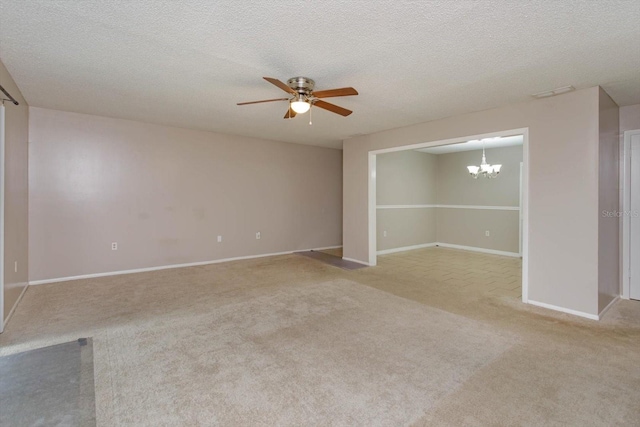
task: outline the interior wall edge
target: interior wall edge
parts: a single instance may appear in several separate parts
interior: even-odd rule
[[[3,329],[0,333],[2,333],[10,321],[17,308],[24,296],[29,286],[29,282],[25,282],[20,284],[21,287],[22,285],[22,290],[18,298],[4,320]]]
[[[3,212],[4,224],[1,230],[3,243],[3,250],[2,261],[4,266],[2,274],[3,285],[0,290],[0,302],[2,306],[0,313],[5,318],[0,320],[0,331],[4,321],[8,321],[8,316],[15,310],[28,281],[29,268],[28,253],[28,189],[29,185],[28,176],[29,106],[11,75],[0,58],[0,83],[7,92],[18,101],[19,105],[15,105],[11,102],[4,102],[4,160],[0,165],[0,169],[3,174]]]

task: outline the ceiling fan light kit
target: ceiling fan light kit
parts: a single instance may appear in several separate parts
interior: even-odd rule
[[[286,84],[277,79],[268,77],[262,77],[267,81],[284,91],[290,94],[291,98],[281,98],[258,101],[238,103],[237,105],[244,105],[261,103],[279,101],[289,101],[289,108],[283,118],[288,119],[295,117],[298,114],[303,114],[309,111],[312,105],[346,117],[352,113],[352,111],[328,102],[321,100],[321,98],[344,96],[358,95],[358,93],[353,87],[348,87],[314,92],[315,84],[314,80],[306,77],[295,77],[288,79]]]
[[[292,101],[290,102],[291,108],[294,111],[298,114],[303,114],[310,110],[311,105],[308,101],[297,99],[299,100]]]

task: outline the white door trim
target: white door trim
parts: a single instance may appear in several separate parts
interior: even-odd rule
[[[524,251],[522,249],[523,245],[523,212],[522,208],[523,202],[523,162],[520,162],[519,179],[519,255],[522,256]]]
[[[5,175],[6,171],[5,158],[5,108],[3,104],[0,104],[0,333],[3,333],[5,321],[4,312],[4,234],[5,188]]]
[[[527,303],[529,291],[528,282],[528,257],[529,203],[529,128],[520,128],[489,133],[414,144],[383,149],[369,151],[368,156],[368,243],[368,257],[369,265],[373,266],[377,265],[377,252],[376,213],[377,209],[376,198],[376,156],[380,154],[453,144],[471,140],[518,135],[523,134],[523,144],[522,207],[521,214],[523,215],[522,250],[523,263],[522,268],[522,301]]]
[[[621,210],[622,222],[621,241],[622,247],[621,254],[622,252],[621,273],[620,271],[621,282],[622,298],[626,299],[630,299],[630,280],[629,276],[630,264],[630,241],[629,237],[630,227],[630,217],[626,214],[630,211],[631,181],[631,160],[630,156],[632,135],[640,135],[640,129],[638,130],[624,131],[623,148],[623,161],[621,165],[622,170],[620,175],[622,192],[622,206]]]
[[[377,159],[376,152],[374,151],[368,153],[368,216],[369,224],[368,235],[369,239],[368,258],[368,262],[369,266],[377,266],[377,210],[377,192],[376,171]]]

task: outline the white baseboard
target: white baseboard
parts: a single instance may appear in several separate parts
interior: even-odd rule
[[[603,319],[602,318],[607,311],[620,299],[620,296],[616,296],[599,314],[599,319]]]
[[[27,289],[29,284],[27,283],[21,283],[18,285],[24,285],[23,289],[20,294],[18,298],[9,312],[4,322],[0,322],[1,325],[2,323],[2,330],[0,330],[0,334],[4,329],[10,320],[15,311],[17,307],[24,295]]]
[[[377,255],[382,255],[400,252],[430,247],[434,247],[438,244],[434,242],[433,243],[429,243],[409,246],[402,247],[383,250],[377,251]]]
[[[40,280],[30,281],[28,285],[39,285],[53,283],[76,280],[95,278],[118,275],[148,272],[169,269],[188,267],[207,265],[233,261],[253,259],[267,257],[283,255],[288,255],[297,252],[313,250],[323,250],[341,248],[341,245],[327,247],[297,250],[246,256],[227,258],[207,261],[160,266],[127,270],[107,272],[56,278]]]
[[[597,321],[601,317],[598,315],[592,314],[579,311],[549,304],[536,301],[529,299],[528,304],[565,313],[574,315]]]
[[[513,257],[522,257],[519,253],[495,250],[483,248],[466,246],[460,245],[437,242],[429,243],[395,248],[377,251],[377,255],[382,255],[413,250],[418,249],[438,246],[440,247],[464,250],[504,256]]]
[[[371,266],[371,264],[367,262],[362,261],[350,258],[344,257],[342,257],[343,260],[353,262],[364,265],[369,266]]]
[[[342,248],[344,246],[340,245],[336,245],[338,246],[333,246],[323,247],[310,249],[308,250],[316,251],[320,251],[325,250]],[[293,251],[290,253],[301,252],[306,251],[304,250],[295,250],[297,251]]]
[[[440,247],[465,250],[469,251],[480,252],[490,254],[506,256],[511,257],[522,257],[519,253],[503,251],[496,250],[483,248],[466,246],[439,242],[434,244]]]

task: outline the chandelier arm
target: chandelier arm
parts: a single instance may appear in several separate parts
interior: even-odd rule
[[[485,140],[482,140],[482,158],[480,166],[467,166],[468,171],[471,176],[476,180],[480,175],[484,178],[492,179],[497,177],[500,172],[502,165],[492,165],[486,162]]]

